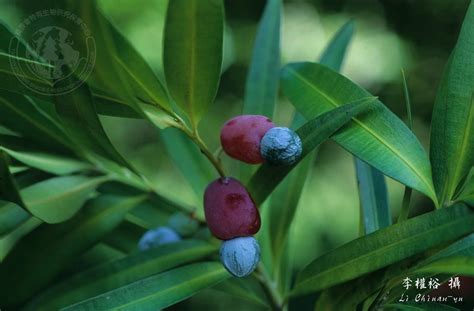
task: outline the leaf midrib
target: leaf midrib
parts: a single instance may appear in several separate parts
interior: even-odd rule
[[[146,85],[130,70],[126,64],[124,64],[122,60],[116,55],[115,56],[115,57],[118,62],[123,68],[133,79],[142,89],[151,98],[155,101],[154,104],[159,105],[164,110],[168,112],[168,108],[161,104],[160,105],[160,101]],[[158,83],[160,82],[156,81],[154,81]]]
[[[111,179],[107,176],[103,176],[105,177],[101,177],[90,180],[83,183],[74,188],[68,189],[70,190],[59,194],[47,197],[43,199],[36,200],[27,202],[27,206],[32,206],[49,203],[48,202],[63,198],[77,193],[91,186],[93,186],[109,179]]]
[[[113,308],[112,310],[122,310],[128,306],[143,302],[147,300],[152,299],[156,296],[165,296],[169,293],[175,290],[184,284],[182,283],[178,283],[167,288],[151,294],[145,296],[138,299],[119,306]],[[224,272],[221,270],[213,270],[215,271],[211,271],[206,274],[197,277],[191,280],[186,281],[185,285],[189,285],[197,283],[200,283],[201,280],[213,277],[216,275],[221,274]],[[190,294],[186,295],[187,296]]]
[[[58,136],[53,132],[51,132],[48,128],[43,126],[43,125],[32,118],[29,117],[29,115],[25,114],[20,110],[15,108],[15,106],[10,104],[9,101],[2,97],[0,97],[0,102],[4,103],[4,104],[16,113],[36,127],[49,135],[58,141],[67,146],[63,140],[62,137]]]
[[[363,260],[368,257],[372,257],[376,256],[380,253],[385,253],[385,250],[393,248],[401,244],[410,244],[409,241],[419,239],[424,236],[437,231],[443,228],[450,227],[455,225],[459,222],[464,222],[467,220],[463,217],[455,220],[451,222],[442,224],[433,228],[430,228],[427,230],[415,235],[411,235],[405,239],[396,241],[393,243],[384,245],[380,247],[373,251],[370,251],[360,256],[353,258],[348,261],[344,262],[344,263],[323,271],[315,276],[305,279],[298,284],[298,287],[302,287],[302,284],[308,283],[315,279],[332,272],[336,270],[343,269],[342,267],[348,266],[355,262]],[[474,215],[468,216],[474,221]]]
[[[434,193],[431,185],[417,169],[403,156],[396,152],[395,148],[393,147],[380,137],[374,132],[359,120],[355,117],[353,117],[353,122],[359,126],[379,141],[390,151],[403,161],[417,176],[425,185],[429,191],[433,200],[436,197]],[[312,89],[314,89],[317,93],[322,95],[329,103],[335,107],[339,107],[339,105],[331,98],[326,94],[319,89],[303,76],[296,71],[294,69],[290,68],[294,75],[298,77],[301,81],[307,85]]]

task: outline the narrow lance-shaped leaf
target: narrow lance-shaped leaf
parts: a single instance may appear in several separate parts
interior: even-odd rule
[[[48,289],[28,304],[28,307],[24,310],[56,310],[101,294],[120,287],[165,271],[180,265],[201,259],[217,251],[216,247],[208,243],[201,241],[187,240],[180,242],[164,245],[158,248],[152,249],[142,252],[137,252],[122,258],[110,262],[104,263],[98,266],[75,275]]]
[[[49,153],[40,152],[29,150],[13,150],[2,146],[0,137],[0,149],[6,152],[12,157],[30,167],[57,175],[65,175],[74,173],[79,171],[91,169],[90,165],[72,158],[62,156]]]
[[[474,107],[474,64],[472,60],[474,56],[474,2],[471,2],[465,17],[457,43],[447,63],[440,85],[433,110],[430,153],[433,169],[433,178],[440,205],[453,198],[457,186],[462,179],[474,164]]]
[[[190,297],[201,290],[212,286],[226,279],[231,275],[224,269],[221,263],[215,262],[203,262],[189,265],[156,275],[139,281],[71,306],[64,309],[69,311],[74,310],[102,310],[106,309],[139,310],[154,310],[164,308]]]
[[[407,219],[409,215],[410,204],[412,192],[412,189],[406,185],[405,189],[404,194],[402,201],[402,206],[399,215],[398,220],[399,222],[403,221]],[[408,119],[408,125],[411,131],[413,128],[413,123],[411,109],[411,104],[409,92],[407,82],[405,76],[403,68],[401,71],[403,84],[404,94],[406,107]]]
[[[379,170],[383,173],[427,195],[436,202],[436,198],[431,179],[431,172],[429,160],[420,143],[409,129],[391,112],[380,102],[380,101],[376,101],[376,106],[374,114],[366,118],[354,118],[349,125],[332,137],[336,142],[361,159]],[[349,101],[353,101],[370,96],[370,94],[343,76],[321,65],[313,63],[298,63],[288,65],[283,69],[282,76],[283,91],[300,113],[307,118],[313,118],[328,110],[338,107]]]
[[[41,220],[34,217],[29,217],[5,235],[0,237],[0,260],[3,266],[3,261],[17,243],[17,242],[36,228],[41,224],[42,224]]]
[[[408,220],[402,223],[393,225],[352,241],[317,258],[301,271],[298,277],[292,294],[296,296],[318,291],[356,278],[417,254],[434,247],[461,237],[471,232],[474,224],[474,212],[462,203],[449,208],[437,210]]]
[[[320,144],[327,139],[348,122],[355,116],[364,112],[368,112],[372,106],[372,102],[376,99],[369,97],[354,102],[335,109],[321,115],[309,121],[296,131],[302,141],[303,149],[301,160],[305,156]],[[275,188],[298,163],[295,163],[294,165],[276,168],[268,164],[263,164],[252,177],[247,187],[257,205],[262,204]]]
[[[95,189],[102,183],[109,179],[109,177],[91,177],[76,175],[78,176],[68,176],[56,177],[37,183],[25,188],[20,191],[25,202],[26,208],[35,216],[48,223],[57,223],[62,222],[72,217],[82,206],[85,201],[90,198]]]
[[[269,0],[266,5],[258,27],[253,49],[252,58],[245,83],[244,105],[241,114],[262,115],[272,118],[275,112],[275,106],[278,100],[278,89],[280,66],[280,42],[281,0]],[[240,174],[239,178],[244,182],[248,181],[249,177],[255,172],[255,167],[241,162],[239,166]]]
[[[217,92],[222,62],[224,18],[223,17],[223,0],[174,0],[169,2],[166,19],[164,42],[164,69],[168,88],[171,96],[177,104],[187,115],[194,129],[215,98]]]
[[[348,46],[352,38],[354,31],[354,22],[351,20],[344,24],[338,31],[334,36],[329,44],[322,54],[318,62],[336,71],[340,71],[343,64],[343,61],[347,52]]]
[[[12,92],[2,91],[0,94],[0,121],[2,125],[19,134],[28,142],[42,147],[47,150],[51,150],[61,153],[70,153],[71,144],[60,125],[56,123],[47,115],[37,107],[33,99]]]
[[[414,271],[414,273],[419,274],[429,273],[438,274],[449,274],[453,275],[474,276],[474,257],[462,256],[452,256],[435,261],[425,266],[419,268]]]
[[[121,33],[99,12],[98,17],[104,20],[104,24],[107,24],[116,47],[117,55],[114,56],[117,63],[124,71],[124,75],[131,84],[135,96],[143,101],[153,103],[168,112],[172,112],[171,106],[165,89],[149,65]]]
[[[465,183],[460,191],[459,197],[458,201],[463,201],[472,206],[474,206],[474,167],[473,167],[467,177]]]
[[[305,173],[309,171],[311,166],[313,157],[307,157],[300,162],[285,178],[281,184],[276,188],[271,197],[269,207],[271,211],[269,220],[271,224],[270,229],[270,233],[273,255],[281,255],[288,236],[289,227],[293,219],[307,176]]]
[[[258,28],[253,50],[252,59],[246,81],[243,114],[249,114],[264,115],[268,117],[273,117],[274,107],[278,97],[278,91],[280,64],[280,36],[281,0],[268,0],[261,21]]]
[[[0,150],[0,200],[11,202],[23,207],[25,206],[22,199],[15,181],[9,169],[9,165],[7,155],[5,152]]]
[[[66,94],[56,96],[56,110],[62,120],[63,125],[69,135],[77,145],[82,146],[85,157],[94,162],[101,162],[95,157],[90,157],[91,152],[104,158],[117,163],[122,166],[134,171],[133,167],[123,158],[110,141],[103,127],[97,114],[95,104],[93,100],[89,88],[84,84],[73,91]],[[60,87],[64,82],[59,82],[56,87]]]
[[[10,171],[6,152],[0,151],[0,237],[10,232],[23,222],[28,219],[29,215],[24,209],[25,206],[22,199],[15,181]]]
[[[18,205],[14,203],[6,201],[0,200],[0,239],[4,237],[19,227],[19,226],[30,218],[30,214],[24,209]],[[0,261],[2,257],[0,254]]]
[[[74,261],[77,256],[94,245],[106,234],[120,224],[127,213],[146,198],[145,196],[131,197],[127,198],[116,196],[103,196],[94,200],[78,215],[67,222],[56,225],[45,225],[41,226],[28,236],[14,249],[0,266],[0,277],[3,281],[0,285],[0,299],[4,307],[8,309],[15,309],[51,282],[66,265]]]
[[[359,159],[355,158],[355,162],[360,204],[362,221],[364,225],[364,233],[367,234],[388,226],[391,224],[391,216],[389,212],[388,201],[388,195],[384,175],[369,165]]]
[[[278,99],[280,60],[280,52],[281,4],[281,0],[269,0],[266,4],[257,32],[254,44],[252,58],[246,80],[243,109],[241,114],[248,115],[264,115],[270,118],[274,115],[276,103]],[[239,179],[246,182],[255,170],[255,166],[250,166],[245,163],[239,163]]]
[[[367,234],[388,226],[391,224],[391,217],[388,202],[388,195],[385,177],[380,171],[356,157],[354,156],[356,175],[359,195],[361,226],[361,234]]]
[[[13,70],[12,63],[18,64],[21,66],[34,66],[46,70],[50,70],[55,67],[37,61],[16,56],[1,52],[0,53],[0,78],[2,82],[0,85],[0,89],[22,94],[33,96],[38,96],[47,99],[48,97],[32,90],[31,88],[25,86],[21,81],[27,81],[24,83],[31,83],[46,88],[52,87],[52,83],[49,81],[38,77],[32,72],[26,70],[19,73]]]
[[[167,92],[162,84],[149,65],[120,32],[101,14],[100,10],[97,10],[97,19],[100,20],[102,25],[106,28],[115,45],[115,52],[113,56],[115,67],[123,72],[123,78],[130,86],[131,91],[137,102],[133,107],[138,110],[140,116],[145,117],[155,125],[161,128],[165,128],[172,125],[177,125],[172,108],[168,98]],[[127,103],[122,100],[114,98],[115,104],[111,108],[115,109],[121,107],[125,111]],[[112,101],[105,101],[101,100],[99,104],[104,105],[110,104]],[[112,97],[109,89],[108,98]]]
[[[121,66],[116,62],[116,58],[118,47],[113,37],[113,32],[107,20],[103,18],[98,7],[97,1],[61,1],[62,8],[80,16],[92,36],[84,41],[84,30],[80,27],[68,27],[73,36],[82,39],[75,41],[75,49],[84,56],[89,56],[92,51],[94,64],[92,71],[86,81],[92,90],[96,89],[111,95],[127,104],[139,114],[143,116],[142,112],[137,105],[137,100],[134,95],[133,88]],[[59,17],[56,22],[60,24],[65,23],[64,27],[68,26],[69,21]]]

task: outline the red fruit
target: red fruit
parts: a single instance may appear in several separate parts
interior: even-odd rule
[[[275,126],[269,118],[259,115],[241,115],[233,118],[226,122],[222,128],[220,137],[222,146],[225,152],[231,157],[247,163],[254,164],[262,163],[263,159],[260,153],[260,142],[267,131]]]
[[[228,240],[237,237],[254,235],[260,229],[260,217],[259,212],[252,198],[243,185],[237,179],[227,177],[218,179],[209,184],[204,193],[204,208],[207,224],[212,234],[216,237],[223,240]]]

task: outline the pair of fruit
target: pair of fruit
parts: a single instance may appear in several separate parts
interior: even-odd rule
[[[260,216],[256,205],[251,196],[243,185],[236,179],[229,177],[222,177],[209,184],[205,191],[204,198],[204,205],[206,220],[211,233],[219,239],[224,240],[220,249],[221,260],[226,269],[233,275],[237,277],[245,277],[254,271],[260,259],[260,248],[257,241],[253,236],[260,230]],[[271,120],[263,116],[249,115],[242,115],[234,118],[225,123],[221,131],[221,144],[225,152],[231,157],[250,164],[258,164],[264,162],[277,166],[286,165],[291,165],[297,162],[302,152],[302,143],[297,134],[288,128],[276,127]]]

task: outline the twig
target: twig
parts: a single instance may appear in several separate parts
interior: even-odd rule
[[[276,311],[280,311],[284,309],[284,303],[282,298],[280,294],[277,289],[276,284],[274,283],[266,272],[265,268],[263,266],[260,262],[255,272],[255,275],[261,285],[271,304],[272,309]]]

